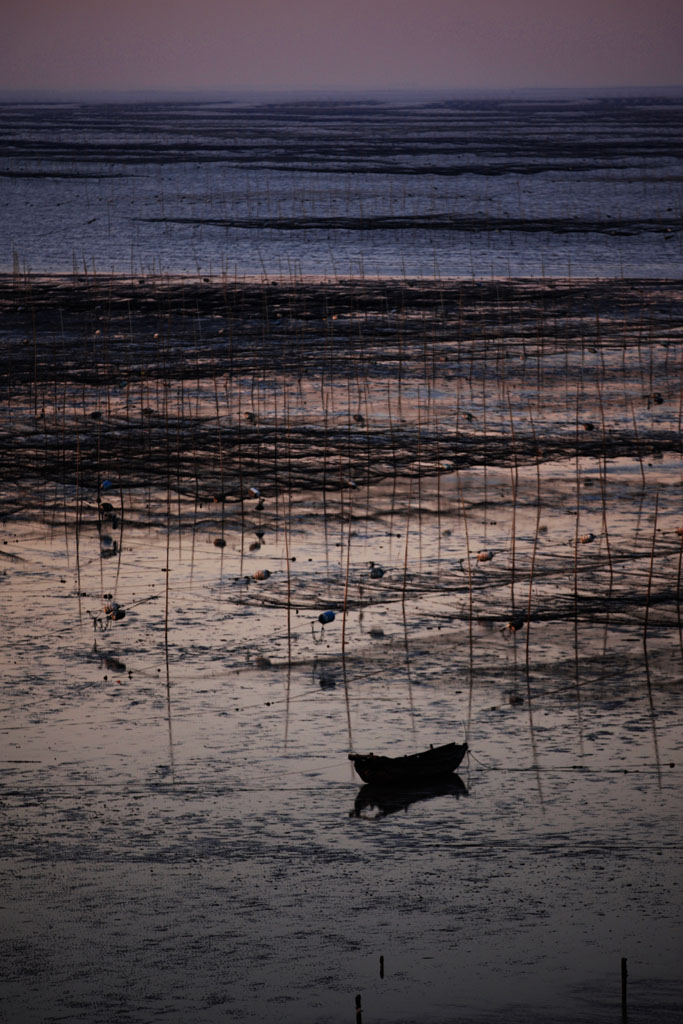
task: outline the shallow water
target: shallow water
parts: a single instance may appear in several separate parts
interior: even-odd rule
[[[304,275],[338,277],[678,277],[683,254],[682,207],[681,95],[660,93],[639,96],[541,95],[482,97],[404,96],[308,101],[236,99],[211,102],[0,104],[0,205],[0,269],[38,272],[173,273],[294,278]]]

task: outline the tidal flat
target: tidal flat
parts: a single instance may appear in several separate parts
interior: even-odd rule
[[[366,1023],[674,1021],[683,1007],[681,872],[683,449],[683,289],[680,281],[643,279],[308,279],[17,273],[0,276],[0,594],[3,628],[2,678],[0,1020],[11,1022],[171,1021],[354,1022],[358,995]],[[348,759],[349,751],[402,754],[465,738],[471,750],[452,785],[388,796],[363,789]],[[626,1001],[619,971],[628,962]]]

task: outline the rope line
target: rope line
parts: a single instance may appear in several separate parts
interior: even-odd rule
[[[49,784],[40,787],[41,791],[53,793],[62,790],[77,789],[87,786],[96,789],[120,789],[129,791],[172,790],[177,786],[183,788],[225,789],[230,792],[291,792],[293,787],[281,786],[248,786],[208,780],[175,780],[170,769],[164,778],[146,783],[93,781],[81,778],[72,782],[64,781],[57,785]],[[577,773],[595,775],[658,775],[664,768],[681,770],[674,762],[668,762],[664,765],[649,763],[633,767],[593,767],[581,765],[569,765],[551,766],[529,765],[520,767],[485,765],[470,750],[468,754],[479,764],[480,768],[468,766],[463,773],[468,775],[474,772],[494,772],[512,774],[538,773],[549,774]],[[349,765],[348,758],[315,768],[301,768],[278,772],[279,776],[313,775],[317,778],[329,770]],[[7,788],[4,797],[23,796],[35,789],[19,790]],[[354,778],[353,783],[327,779],[325,785],[339,787],[358,784]],[[315,791],[320,787],[311,785],[299,788],[303,791]],[[0,760],[0,764],[12,764],[17,762]],[[182,770],[176,763],[175,770],[176,774]],[[32,761],[31,764],[46,764],[47,762]],[[401,787],[397,786],[395,791],[400,792]]]

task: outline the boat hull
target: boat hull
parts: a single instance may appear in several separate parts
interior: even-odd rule
[[[371,754],[367,755],[349,754],[349,759],[353,762],[355,770],[362,780],[368,784],[384,786],[412,784],[435,781],[449,777],[460,765],[468,749],[467,744],[451,743],[419,753],[398,757],[389,757]]]

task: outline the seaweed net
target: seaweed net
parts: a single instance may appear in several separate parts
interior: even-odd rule
[[[299,538],[322,530],[335,556],[311,574],[298,565],[294,596],[290,569],[273,572],[264,588],[243,574],[230,583],[233,603],[264,608],[354,609],[411,602],[415,622],[480,621],[515,630],[527,623],[621,614],[628,620],[680,624],[680,472],[683,360],[681,345],[683,295],[678,282],[611,281],[240,283],[218,280],[4,278],[0,284],[3,352],[0,433],[0,507],[5,521],[49,520],[68,530],[93,526],[101,536],[122,530],[142,527],[217,536],[239,536],[243,552],[259,551],[264,536]],[[354,536],[372,531],[405,537],[405,561],[376,582],[356,560]],[[480,562],[479,549],[512,510],[513,522],[496,533],[499,550]],[[540,507],[551,524],[551,543],[540,536]],[[594,522],[596,535],[578,536],[578,518]],[[635,516],[619,521],[619,511],[640,505]],[[639,521],[655,513],[655,535]],[[101,557],[118,554],[114,544]]]
[[[520,465],[574,458],[656,457],[681,450],[681,293],[677,283],[612,282],[367,282],[240,285],[226,281],[4,278],[0,285],[4,360],[0,380],[4,411],[0,425],[0,482],[3,506],[35,512],[52,500],[74,501],[74,493],[97,495],[103,480],[114,479],[126,492],[171,493],[200,502],[239,502],[254,482],[268,495],[295,491],[315,493],[399,477],[432,475],[475,467]],[[45,493],[48,486],[63,489],[62,499]]]

